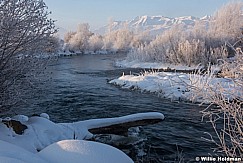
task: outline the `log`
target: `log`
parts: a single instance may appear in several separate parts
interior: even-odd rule
[[[124,136],[128,136],[128,129],[132,127],[144,126],[161,122],[163,120],[161,119],[146,119],[142,120],[139,120],[128,122],[117,124],[112,125],[108,126],[95,128],[89,129],[89,133],[90,132],[93,134],[112,134]]]

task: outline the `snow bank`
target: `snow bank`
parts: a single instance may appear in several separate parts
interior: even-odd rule
[[[139,90],[147,92],[156,93],[160,96],[162,97],[171,99],[176,100],[185,99],[189,98],[189,93],[186,86],[184,82],[188,78],[187,74],[171,73],[166,72],[162,72],[160,73],[149,73],[144,75],[136,76],[132,75],[128,75],[122,76],[117,79],[112,80],[108,83],[114,84],[120,86],[125,89]]]
[[[161,97],[166,98],[173,100],[177,100],[181,101],[181,100],[197,102],[209,102],[208,99],[204,99],[202,95],[208,93],[208,91],[204,86],[208,85],[213,88],[216,93],[221,86],[225,91],[225,97],[232,99],[232,94],[226,92],[235,92],[234,96],[235,95],[240,97],[240,93],[239,95],[237,90],[241,89],[237,87],[231,79],[211,77],[193,74],[178,73],[162,72],[157,72],[155,73],[146,73],[142,75],[137,76],[131,75],[124,75],[116,79],[110,81],[109,83],[120,86],[125,89],[138,90],[154,93]]]
[[[82,140],[65,140],[53,144],[44,149],[40,152],[37,155],[49,162],[68,163],[66,162],[79,163],[89,163],[87,162],[94,163],[131,163],[133,162],[126,154],[115,148],[108,145],[103,144],[95,142],[91,142]]]
[[[91,142],[82,140],[66,140],[60,141],[49,146],[45,148],[40,152],[36,154],[30,152],[20,147],[14,145],[10,143],[0,140],[0,157],[1,163],[46,163],[48,162],[53,163],[64,163],[68,162],[77,163],[85,163],[89,162],[96,163],[114,163],[112,162],[121,163],[132,163],[133,161],[126,154],[119,150],[111,146],[95,142]],[[28,143],[27,140],[26,140],[25,144]]]
[[[181,70],[193,70],[202,68],[202,66],[191,66],[191,67],[180,65],[172,65],[167,63],[163,63],[147,62],[136,61],[132,61],[122,60],[123,61],[118,61],[116,62],[116,66],[120,67],[133,68],[137,68],[154,69],[164,69]]]
[[[45,163],[47,162],[43,160],[36,155],[22,148],[7,142],[0,140],[0,157],[1,163],[34,163],[32,162],[39,163]],[[25,143],[28,143],[28,140],[26,140]]]

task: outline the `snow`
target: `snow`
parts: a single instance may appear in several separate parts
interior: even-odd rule
[[[167,68],[174,70],[172,69],[179,70],[192,70],[202,68],[201,66],[191,66],[191,67],[180,65],[174,65],[166,63],[147,62],[143,62],[135,60],[136,61],[132,61],[122,60],[123,61],[118,61],[116,62],[116,66],[120,67],[133,68],[138,68],[155,69],[169,69]]]
[[[171,99],[173,101],[179,101],[183,100],[185,101],[202,102],[209,103],[209,98],[205,99],[201,96],[208,93],[205,88],[206,84],[210,86],[215,89],[215,92],[219,91],[220,87],[224,89],[225,97],[232,100],[232,94],[226,92],[235,92],[234,96],[235,95],[241,97],[241,96],[237,90],[241,89],[237,87],[231,79],[223,78],[219,78],[194,74],[179,73],[163,72],[149,72],[138,76],[132,75],[124,75],[116,79],[110,81],[109,83],[120,86],[125,89],[139,90],[143,92],[148,92],[155,93],[159,96],[165,98]]]
[[[131,115],[120,117],[113,118],[95,119],[87,120],[73,123],[72,126],[74,129],[78,134],[79,135],[85,135],[84,139],[85,137],[87,139],[92,138],[93,135],[88,131],[88,130],[92,128],[98,128],[112,125],[134,121],[150,119],[159,119],[163,120],[164,119],[164,115],[162,113],[154,112],[150,112],[146,113],[139,113]],[[84,129],[81,131],[77,129],[82,128]]]
[[[40,116],[41,117],[48,119],[50,119],[49,115],[46,113],[41,113]]]
[[[30,119],[26,116],[24,115],[17,115],[11,118],[11,119],[22,122],[26,122]]]
[[[39,163],[43,163],[47,162],[43,160],[33,153],[30,152],[25,150],[22,148],[7,142],[0,140],[0,157],[1,163],[5,162],[6,163],[23,163],[21,162],[30,163],[34,163],[32,162]],[[25,143],[28,143],[28,141],[27,139]]]
[[[1,163],[26,163],[22,161],[17,159],[6,157],[0,157]]]
[[[86,163],[90,162],[95,163],[131,163],[133,162],[126,154],[115,148],[108,145],[95,142],[86,141],[82,140],[65,140],[53,144],[49,146],[37,154],[40,156],[40,157],[49,162],[53,162],[64,163],[68,162],[77,163]]]
[[[139,113],[125,116],[121,117],[109,118],[99,119],[95,119],[87,120],[79,122],[73,123],[76,127],[79,127],[81,123],[81,126],[84,126],[88,128],[86,129],[96,128],[113,125],[123,123],[134,121],[150,119],[159,119],[163,120],[164,119],[164,115],[162,113],[154,112],[149,112],[147,113]]]
[[[144,75],[137,76],[131,75],[125,75],[111,81],[109,83],[121,86],[122,88],[131,89],[135,89],[148,92],[155,93],[165,98],[169,98],[174,100],[178,100],[180,98],[186,98],[187,94],[188,93],[183,93],[186,89],[185,85],[183,85],[182,80],[183,78],[187,78],[187,75],[183,74],[173,73],[164,72],[162,73],[151,73]]]
[[[111,26],[112,30],[115,30],[124,28],[124,24],[126,24],[128,28],[129,29],[133,31],[142,31],[147,30],[151,34],[154,36],[161,33],[170,28],[179,24],[180,25],[184,25],[186,29],[191,27],[194,26],[195,22],[201,20],[208,22],[210,18],[210,17],[197,18],[192,16],[177,17],[173,18],[163,16],[159,15],[157,16],[151,16],[145,15],[143,16],[138,16],[133,19],[134,20],[120,21],[114,21],[112,25]],[[106,30],[107,30],[109,25],[106,25],[94,31],[95,33],[104,34]]]
[[[132,162],[132,160],[122,152],[112,147],[106,145],[93,142],[87,142],[82,140],[93,138],[93,134],[88,131],[89,129],[101,127],[106,127],[106,126],[139,120],[152,119],[164,119],[164,115],[157,112],[149,112],[147,113],[141,113],[120,117],[113,118],[95,119],[88,120],[71,123],[55,123],[49,120],[49,114],[43,113],[39,116],[28,117],[23,115],[19,115],[6,119],[10,121],[11,119],[20,120],[27,128],[22,135],[19,135],[14,132],[13,128],[9,128],[4,124],[0,122],[0,157],[6,162],[17,162],[16,159],[20,162],[42,162],[39,156],[47,161],[54,162],[67,162],[68,159],[72,158],[72,162],[79,162],[83,160],[83,162],[98,162],[102,160],[105,162]],[[71,139],[80,139],[75,141]],[[85,152],[81,152],[84,150],[85,148]]]
[[[62,163],[70,162],[75,163],[85,163],[89,162],[96,163],[114,163],[112,162],[121,163],[132,163],[133,161],[126,154],[119,150],[111,146],[95,142],[86,141],[82,140],[65,140],[54,143],[45,148],[40,152],[36,154],[29,152],[22,148],[7,142],[0,140],[0,157],[1,163],[34,163],[32,162],[40,163],[48,163],[46,162],[55,163],[55,162]],[[26,144],[27,142],[29,140],[26,140]]]

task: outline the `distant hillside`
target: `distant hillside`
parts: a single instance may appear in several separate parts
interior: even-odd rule
[[[129,21],[115,21],[110,25],[107,25],[100,28],[94,31],[96,33],[100,34],[104,34],[107,30],[109,26],[113,30],[115,30],[126,27],[133,31],[142,31],[146,30],[150,32],[153,36],[154,35],[158,34],[176,25],[182,24],[185,28],[189,28],[194,26],[196,21],[201,21],[208,22],[210,18],[210,16],[206,16],[202,18],[198,18],[191,16],[186,16],[182,17],[172,18],[161,16],[139,16],[134,19]]]

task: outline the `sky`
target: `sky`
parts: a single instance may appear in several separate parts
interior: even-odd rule
[[[148,15],[149,16],[156,16],[158,15],[170,17],[189,16],[202,17],[206,15],[213,15],[215,11],[230,0],[44,0],[48,7],[48,10],[52,12],[50,16],[52,19],[57,20],[56,25],[65,29],[69,31],[71,30],[75,30],[78,24],[83,23],[89,23],[92,31],[107,24],[109,19],[124,21],[127,20],[131,20],[138,16]]]

